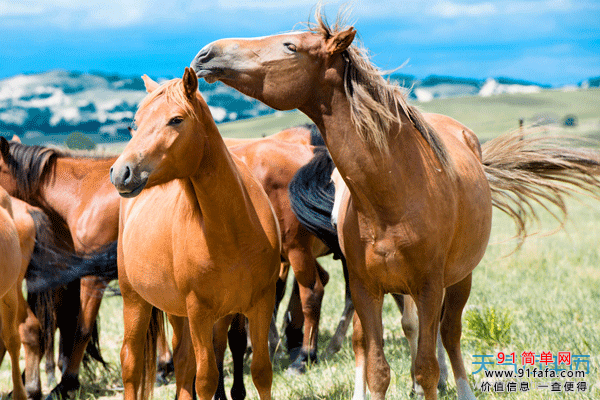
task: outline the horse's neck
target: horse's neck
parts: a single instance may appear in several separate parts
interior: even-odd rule
[[[316,104],[310,109],[303,110],[318,126],[334,162],[352,194],[352,201],[357,210],[368,218],[378,220],[384,225],[401,219],[407,204],[420,192],[427,190],[423,185],[423,176],[426,172],[427,156],[426,145],[424,140],[404,115],[402,126],[394,125],[388,135],[389,151],[378,149],[363,140],[356,131],[351,120],[349,104],[341,88],[335,92],[330,103],[324,106]],[[324,109],[328,110],[325,114]]]
[[[90,178],[91,174],[97,172],[106,172],[106,179],[108,179],[108,171],[114,159],[81,159],[65,157],[60,157],[55,160],[55,165],[52,170],[52,175],[45,178],[40,188],[38,202],[41,207],[54,213],[61,217],[67,224],[71,224],[70,218],[73,214],[74,210],[80,208],[87,199],[82,199],[83,181]],[[96,188],[98,191],[104,182],[99,181]]]
[[[202,213],[203,223],[206,230],[217,232],[218,237],[225,239],[224,235],[235,232],[243,232],[244,228],[250,226],[248,222],[249,214],[246,208],[240,207],[242,205],[251,206],[243,180],[235,162],[226,147],[215,125],[210,128],[211,132],[207,134],[207,140],[201,162],[197,172],[190,177],[199,206]],[[236,229],[228,229],[224,227],[236,226]]]

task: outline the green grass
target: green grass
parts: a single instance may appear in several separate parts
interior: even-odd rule
[[[600,203],[585,199],[568,201],[570,216],[563,230],[548,236],[541,234],[529,237],[521,248],[514,253],[515,242],[511,238],[515,231],[512,220],[495,210],[492,234],[486,255],[474,272],[472,292],[466,309],[462,344],[465,363],[472,387],[483,379],[482,374],[470,375],[476,368],[474,355],[532,351],[538,353],[545,351],[570,351],[574,354],[591,355],[591,374],[585,379],[591,388],[586,394],[552,394],[548,391],[538,390],[513,395],[475,392],[479,399],[517,398],[522,400],[557,398],[580,399],[600,399],[598,368],[600,364],[600,233]],[[572,113],[587,121],[596,121],[592,129],[577,131],[590,136],[598,131],[600,120],[600,90],[566,93],[553,91],[513,98],[502,96],[487,99],[471,98],[434,101],[420,105],[424,110],[447,113],[469,126],[485,139],[516,127],[517,119],[551,111],[560,115]],[[352,396],[354,373],[354,358],[349,337],[339,353],[326,360],[321,356],[336,326],[344,303],[344,284],[340,264],[329,257],[320,260],[332,277],[326,288],[321,319],[320,362],[310,367],[305,376],[291,377],[284,371],[289,361],[283,357],[274,362],[273,394],[275,399],[348,399]],[[104,355],[111,365],[109,372],[96,369],[94,376],[84,375],[80,399],[116,399],[122,397],[119,358],[122,329],[121,299],[116,296],[103,300],[101,311],[101,342]],[[410,369],[408,345],[401,329],[400,316],[391,298],[387,298],[384,307],[384,327],[385,351],[392,370],[392,382],[388,391],[388,399],[410,399]],[[287,112],[278,117],[271,116],[219,126],[225,136],[257,137],[275,132],[287,126],[306,122],[298,112]],[[11,389],[9,362],[5,360],[0,369],[0,394]],[[155,389],[155,399],[174,398],[174,383]],[[556,229],[557,223],[544,213],[538,230],[543,233]],[[245,378],[249,400],[258,398],[248,373]],[[441,399],[456,399],[453,379],[449,379],[450,390]],[[226,362],[226,386],[231,386],[231,361]]]

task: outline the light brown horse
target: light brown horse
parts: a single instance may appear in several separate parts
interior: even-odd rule
[[[281,243],[276,217],[265,192],[244,163],[228,152],[206,104],[198,92],[198,81],[192,70],[187,67],[183,77],[165,83],[144,98],[134,118],[138,127],[124,151],[111,168],[111,181],[121,196],[132,199],[121,200],[118,250],[119,282],[123,299],[125,329],[121,358],[125,399],[146,398],[151,390],[154,377],[146,379],[155,366],[153,361],[144,368],[144,339],[155,307],[175,316],[188,318],[196,362],[196,393],[200,399],[211,399],[216,389],[218,376],[213,347],[213,326],[217,320],[233,313],[243,313],[249,318],[249,330],[253,346],[252,377],[261,399],[271,399],[272,373],[268,347],[268,335],[275,298],[275,286],[278,275]],[[146,356],[150,361],[155,354],[151,352]],[[179,335],[174,325],[175,336]]]
[[[38,146],[28,146],[0,138],[2,159],[0,163],[0,183],[11,195],[41,208],[52,221],[55,234],[61,244],[65,244],[69,250],[82,254],[98,250],[116,240],[118,231],[118,216],[119,196],[109,181],[109,169],[116,158],[99,158],[76,156],[54,149]],[[61,333],[63,356],[63,372],[61,382],[54,388],[49,396],[67,397],[68,391],[79,388],[78,373],[87,346],[91,339],[103,292],[109,279],[101,277],[87,277],[81,280],[80,295],[77,288],[75,295],[81,297],[81,301],[65,300],[62,312],[69,317],[59,318],[59,326]],[[66,295],[73,297],[68,291]]]
[[[418,348],[415,363],[415,377],[426,399],[436,399],[439,369],[435,354],[437,332],[441,322],[441,337],[450,359],[456,381],[458,399],[475,399],[469,386],[460,349],[461,314],[470,292],[472,271],[484,255],[490,233],[493,202],[519,220],[530,214],[528,195],[541,196],[564,208],[563,189],[555,186],[561,178],[594,191],[598,182],[591,176],[590,164],[598,166],[597,155],[589,162],[574,151],[566,158],[556,148],[537,151],[527,148],[532,142],[503,138],[512,147],[508,152],[505,146],[491,146],[479,157],[478,144],[454,134],[456,126],[432,128],[417,109],[408,105],[400,88],[386,81],[358,47],[352,45],[356,32],[353,27],[328,26],[317,10],[317,23],[307,32],[277,35],[253,39],[223,39],[205,46],[191,63],[197,74],[210,82],[218,80],[274,108],[284,110],[298,108],[316,123],[350,193],[342,205],[338,221],[340,241],[347,260],[353,301],[356,308],[353,343],[357,361],[357,376],[366,378],[372,399],[384,399],[390,380],[389,366],[383,353],[382,300],[385,293],[403,293],[413,297],[418,310]],[[365,393],[355,393],[357,399]],[[513,194],[502,194],[509,189]]]
[[[293,326],[300,331],[301,343],[295,343],[294,338],[288,337],[288,347],[301,345],[299,355],[290,367],[298,371],[303,371],[308,360],[315,362],[317,358],[317,343],[321,304],[324,293],[324,287],[330,277],[315,259],[329,252],[327,248],[311,234],[298,220],[291,209],[288,191],[288,186],[298,169],[309,162],[314,157],[313,137],[319,135],[308,126],[299,126],[286,129],[268,137],[256,139],[240,139],[224,138],[224,142],[231,152],[247,164],[266,192],[278,218],[282,241],[282,267],[278,284],[278,303],[281,299],[290,264],[298,283],[300,307],[293,307],[294,315]],[[160,85],[145,75],[143,77],[147,91],[152,92]],[[304,324],[305,336],[301,333]]]
[[[27,397],[21,377],[19,362],[21,343],[19,332],[19,308],[22,303],[20,299],[21,283],[33,249],[33,242],[21,242],[15,222],[11,199],[5,190],[0,189],[0,274],[1,278],[0,283],[0,324],[2,341],[11,358],[11,364],[13,388],[13,398],[19,400],[25,400]],[[29,233],[33,235],[34,229]]]

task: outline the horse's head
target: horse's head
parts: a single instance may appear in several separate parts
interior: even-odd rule
[[[196,56],[191,64],[197,75],[210,83],[218,80],[242,92],[263,102],[273,108],[284,110],[300,108],[308,102],[315,103],[319,101],[313,97],[316,86],[341,84],[343,76],[343,54],[353,41],[356,31],[351,27],[332,34],[317,31],[283,34],[251,39],[222,39],[206,45]]]
[[[186,68],[182,79],[175,79],[157,86],[148,78],[146,83],[149,93],[141,103],[135,117],[136,130],[132,130],[132,138],[121,155],[111,167],[110,178],[120,195],[124,197],[135,197],[146,187],[167,182],[171,180],[190,176],[198,169],[204,149],[203,124],[208,123],[214,124],[208,107],[198,92],[198,80],[191,68]]]
[[[9,167],[10,163],[14,163],[10,150],[11,143],[4,138],[5,137],[0,137],[0,186],[6,190],[9,194],[14,196],[17,191],[17,181]]]

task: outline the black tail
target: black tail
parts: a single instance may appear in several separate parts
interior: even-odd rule
[[[28,292],[45,292],[69,283],[84,276],[97,276],[112,279],[117,279],[117,240],[97,250],[80,256],[67,251],[56,245],[54,239],[50,238],[44,223],[39,221],[46,216],[40,212],[32,211],[30,213],[34,219],[36,227],[36,242],[30,263],[26,274],[27,288]]]
[[[335,188],[331,179],[331,175],[335,167],[326,147],[316,147],[313,159],[298,170],[289,185],[289,193],[292,210],[300,222],[313,234],[327,245],[336,257],[340,257],[341,253],[336,230],[331,221],[335,192]]]
[[[311,134],[311,139],[310,144],[313,146],[325,146],[325,143],[321,135],[319,130],[315,124],[304,124],[306,125],[302,125],[309,130],[310,130]]]

